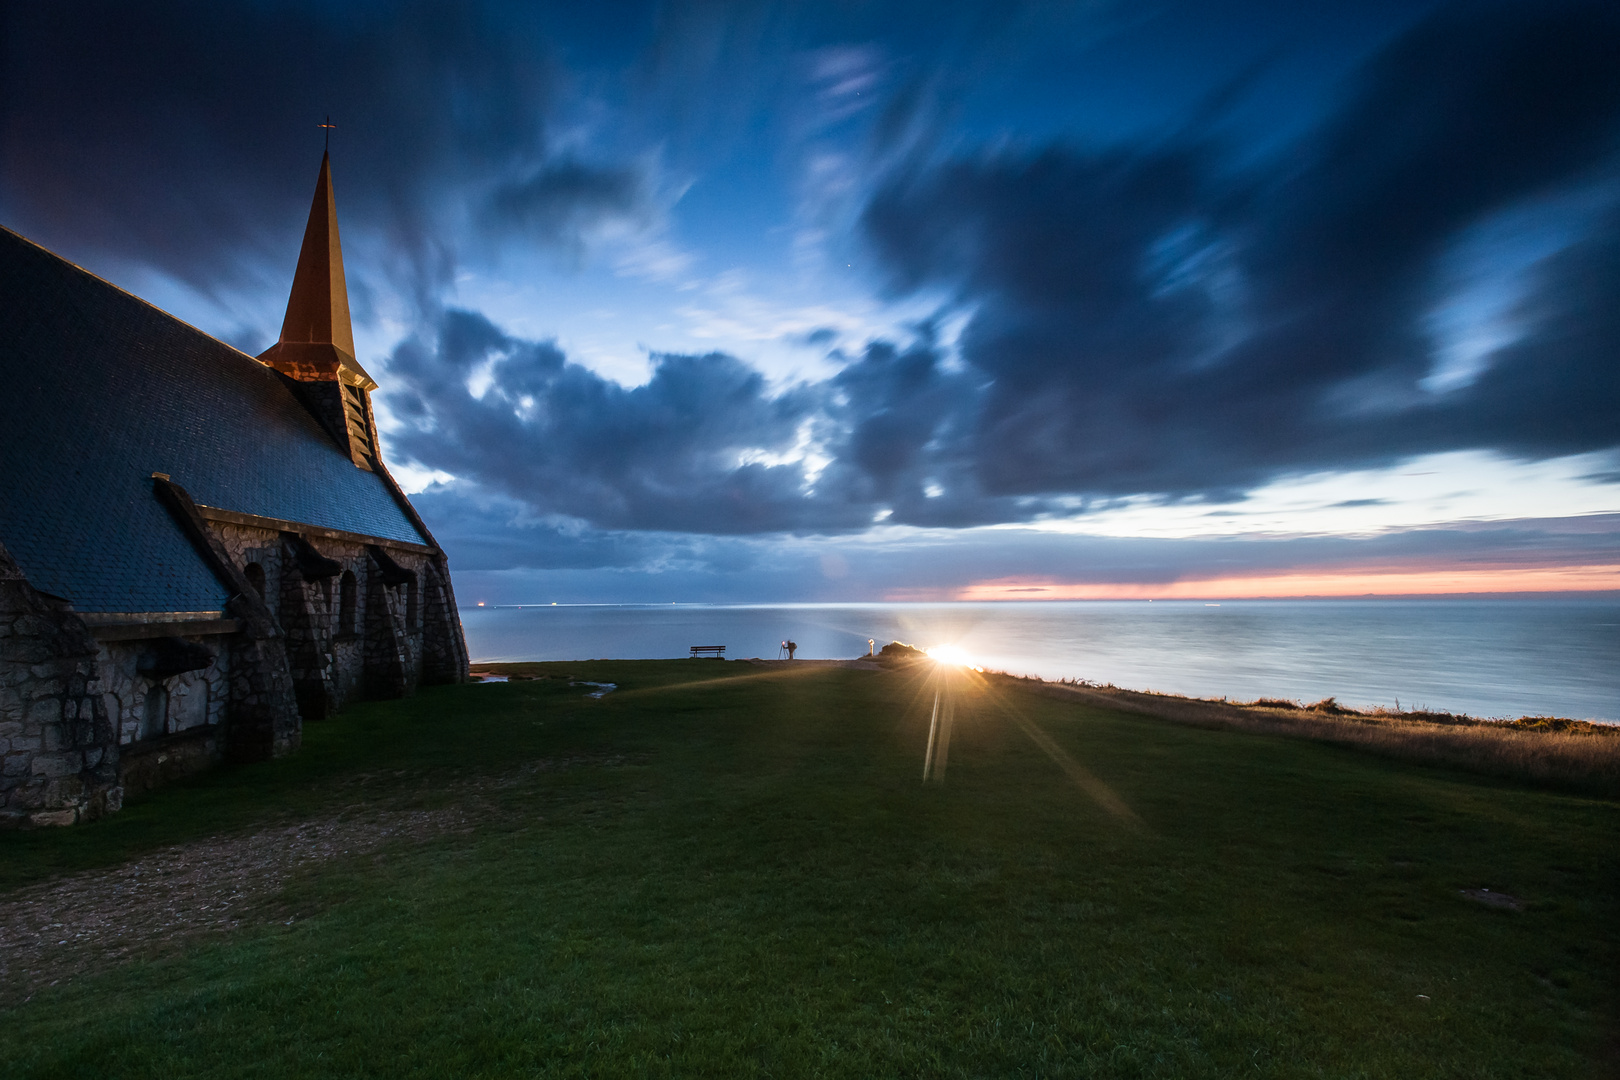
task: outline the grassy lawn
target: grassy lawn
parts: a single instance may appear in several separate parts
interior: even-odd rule
[[[0,1004],[0,1071],[6,1076],[656,1076],[1583,1077],[1614,1070],[1620,804],[1384,760],[1307,741],[1185,727],[1034,696],[1009,683],[960,689],[944,784],[920,782],[933,695],[917,673],[674,661],[512,665],[509,669],[618,683],[601,701],[560,679],[439,688],[403,702],[362,705],[306,732],[304,750],[285,761],[219,772],[141,799],[110,820],[70,830],[0,835],[0,901],[62,873],[113,866],[161,847],[375,808],[466,809],[471,826],[309,865],[233,932],[202,937]],[[1495,909],[1460,895],[1481,886],[1520,898],[1524,910]]]

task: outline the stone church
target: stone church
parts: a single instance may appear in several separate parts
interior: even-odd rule
[[[3,228],[0,232],[0,824],[68,824],[118,810],[125,797],[223,761],[256,761],[290,753],[300,745],[302,723],[319,721],[351,700],[405,696],[421,685],[464,681],[468,657],[444,553],[382,462],[369,393],[377,387],[355,356],[329,161],[323,160],[279,341],[257,358],[238,351]]]

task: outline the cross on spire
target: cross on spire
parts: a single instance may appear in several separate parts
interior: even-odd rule
[[[329,152],[330,131],[335,129],[336,125],[331,123],[330,115],[328,115],[325,122],[316,126],[325,129],[325,144],[322,151]]]

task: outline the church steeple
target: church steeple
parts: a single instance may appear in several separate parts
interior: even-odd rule
[[[355,355],[338,225],[328,156],[324,154],[280,338],[281,342],[334,344],[352,362]]]
[[[359,467],[371,469],[376,462],[369,394],[377,385],[356,359],[328,154],[323,157],[279,341],[258,359],[295,383],[300,397]]]

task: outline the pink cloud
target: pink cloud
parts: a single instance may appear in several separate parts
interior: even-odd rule
[[[962,601],[1016,600],[1203,599],[1270,598],[1318,596],[1431,595],[1482,593],[1574,592],[1620,591],[1620,564],[1591,564],[1564,566],[1391,567],[1372,569],[1342,569],[1326,568],[1270,574],[1202,578],[1153,583],[1063,581],[1051,578],[1013,577],[985,580],[954,588],[901,590],[885,597],[891,601],[951,600]]]

